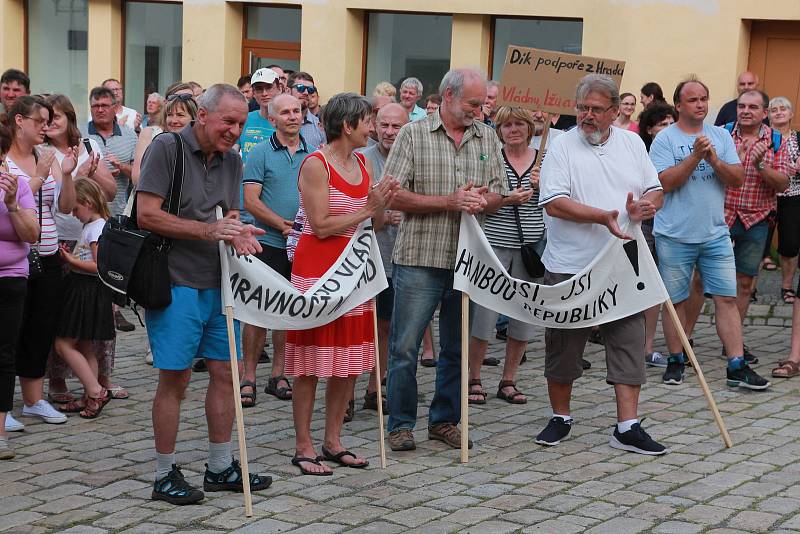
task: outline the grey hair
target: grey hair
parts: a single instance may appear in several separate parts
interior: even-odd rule
[[[418,96],[421,96],[423,92],[423,86],[421,81],[414,77],[410,77],[405,79],[402,83],[400,87],[401,91],[405,87],[409,86],[414,88]]]
[[[444,97],[446,90],[450,89],[456,97],[462,97],[464,86],[467,78],[477,78],[486,83],[486,77],[482,72],[477,69],[471,68],[459,68],[452,69],[446,73],[441,82],[439,88],[439,94]]]
[[[288,93],[280,93],[271,99],[268,104],[268,116],[275,116],[275,102],[279,99],[284,97],[288,97],[293,99],[299,105],[301,104],[299,99]]]
[[[197,103],[198,109],[204,109],[210,113],[216,111],[221,101],[225,96],[229,96],[247,105],[246,97],[234,86],[229,84],[219,83],[211,86],[202,94],[196,99]]]
[[[341,137],[343,133],[345,123],[352,127],[356,127],[360,121],[370,117],[372,112],[372,106],[369,100],[364,96],[351,92],[335,94],[323,109],[321,120],[329,143]]]
[[[487,83],[487,89],[490,87],[494,87],[499,88],[500,84],[501,83],[495,80],[489,80]]]
[[[590,74],[583,77],[579,82],[576,89],[576,101],[583,101],[589,93],[594,92],[606,95],[611,99],[612,106],[619,107],[620,103],[620,97],[619,90],[615,82],[610,76],[598,74]]]
[[[154,96],[160,99],[162,99],[162,96],[157,92],[153,92],[148,95],[148,98],[152,96]]]
[[[769,102],[768,108],[772,108],[774,106],[782,105],[789,109],[790,112],[793,112],[793,106],[791,102],[788,98],[782,96],[778,96],[771,99]]]

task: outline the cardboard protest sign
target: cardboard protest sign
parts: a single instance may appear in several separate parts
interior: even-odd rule
[[[557,285],[548,286],[511,277],[497,257],[473,215],[462,214],[453,288],[468,294],[472,301],[507,316],[527,323],[545,327],[570,329],[591,327],[629,316],[669,299],[639,225],[631,224],[624,229],[636,239],[626,242],[609,234],[609,240],[589,265],[569,279]]]
[[[598,58],[509,45],[501,78],[501,85],[497,100],[498,106],[513,106],[557,114],[574,114],[575,100],[574,102],[575,89],[579,80],[587,74],[603,74],[611,76],[619,88],[624,71],[625,62],[611,59]]]

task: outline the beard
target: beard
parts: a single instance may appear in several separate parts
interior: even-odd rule
[[[605,133],[597,129],[591,132],[587,132],[583,127],[584,124],[591,125],[597,127],[594,123],[581,123],[579,126],[579,130],[582,136],[591,144],[596,145],[600,144]]]

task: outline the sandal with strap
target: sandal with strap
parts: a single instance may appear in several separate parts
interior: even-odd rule
[[[301,474],[305,475],[316,476],[332,476],[333,472],[331,471],[325,471],[319,472],[311,471],[305,468],[300,464],[304,463],[308,463],[313,464],[318,466],[322,466],[320,461],[321,457],[316,458],[312,458],[300,456],[296,456],[292,458],[291,463],[300,469]]]
[[[52,403],[59,404],[65,404],[77,401],[76,398],[72,393],[68,391],[64,391],[58,392],[52,391],[48,393],[48,401]]]
[[[343,419],[343,423],[349,423],[354,419],[355,405],[354,400],[350,400]]]
[[[788,304],[792,304],[796,301],[797,296],[794,290],[790,288],[781,288],[781,297],[784,303]]]
[[[61,404],[56,407],[60,412],[65,413],[78,413],[82,411],[86,408],[86,403],[84,398],[74,400],[64,404]]]
[[[257,387],[255,381],[243,380],[240,384],[240,394],[242,406],[244,408],[248,408],[256,406]],[[253,390],[250,392],[242,392],[241,390],[246,387],[249,387]]]
[[[480,396],[480,399],[469,399],[467,403],[472,404],[481,405],[486,404],[486,399],[487,393],[483,390],[481,380],[479,379],[470,379],[468,385],[469,385],[468,396]],[[481,389],[474,388],[473,390],[473,386],[476,386]]]
[[[516,384],[514,381],[506,380],[501,380],[498,385],[497,397],[511,404],[527,404],[527,399],[524,394],[516,388]],[[513,393],[504,393],[503,389],[509,387],[513,389]]]
[[[778,378],[791,378],[799,374],[800,374],[800,364],[790,360],[778,361],[778,367],[772,370],[772,376]]]
[[[359,469],[366,468],[369,464],[368,460],[364,459],[363,463],[348,463],[342,460],[343,457],[348,456],[352,457],[355,461],[358,457],[354,453],[348,450],[344,450],[335,454],[330,451],[323,445],[322,450],[323,456],[325,460],[334,462],[341,466],[351,468]]]
[[[207,463],[203,484],[203,490],[208,492],[221,491],[226,491],[243,492],[243,478],[241,466],[238,460],[233,459],[231,465],[221,472],[217,473],[210,471]],[[266,489],[272,484],[272,478],[268,476],[256,474],[249,474],[249,483],[251,491],[257,491]]]
[[[86,404],[85,408],[79,412],[79,417],[86,419],[95,419],[100,415],[104,407],[112,398],[110,393],[106,388],[102,388],[100,397],[95,397],[87,396],[85,400]]]
[[[280,376],[272,377],[268,380],[268,384],[265,388],[265,393],[272,395],[281,400],[292,400],[292,387],[287,377],[281,374]],[[278,384],[283,381],[287,383],[288,387],[278,387]]]

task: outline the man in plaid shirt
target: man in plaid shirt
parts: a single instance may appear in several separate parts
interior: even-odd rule
[[[766,118],[769,99],[763,91],[752,90],[741,93],[737,102],[737,121],[731,133],[737,152],[745,170],[745,181],[740,188],[727,187],[725,198],[725,220],[730,230],[730,236],[734,243],[737,285],[737,305],[741,319],[746,317],[751,297],[753,278],[757,275],[769,232],[769,216],[777,210],[776,194],[785,191],[789,184],[789,177],[793,172],[786,144],[775,146],[772,129],[761,122]],[[758,359],[751,355],[754,362]],[[745,348],[746,356],[749,351]]]

